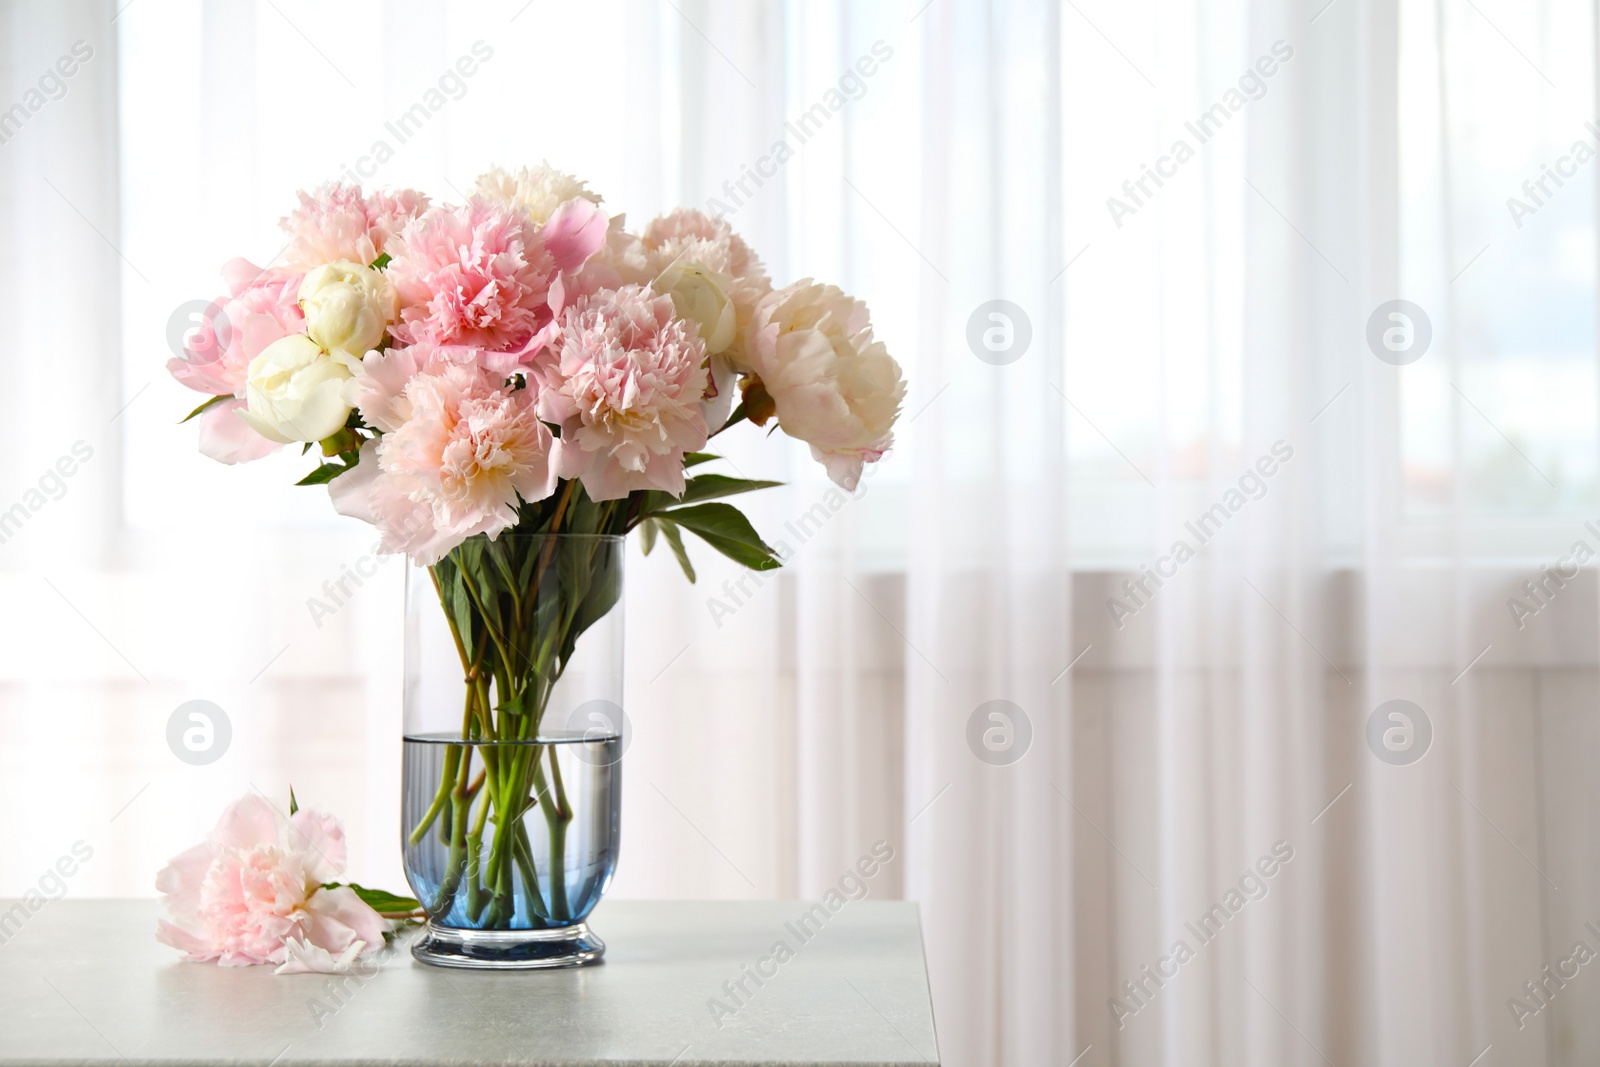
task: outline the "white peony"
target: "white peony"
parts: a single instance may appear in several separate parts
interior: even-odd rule
[[[729,292],[732,280],[695,262],[679,260],[666,267],[650,285],[654,291],[671,297],[678,316],[695,323],[708,354],[715,355],[722,353],[735,338],[737,325],[735,308]]]
[[[381,343],[387,326],[398,317],[398,297],[392,285],[382,273],[350,261],[338,261],[312,269],[305,277],[298,291],[298,299],[310,338],[351,370],[356,369],[364,355]]]
[[[778,423],[787,435],[807,442],[834,482],[853,492],[865,462],[876,462],[892,444],[892,431],[907,389],[899,366],[873,336],[866,306],[835,287],[805,279],[762,299],[752,315],[744,345],[752,368],[774,402]]]
[[[771,291],[771,284],[759,259],[727,222],[694,209],[680,209],[650,221],[640,243],[657,280],[652,286],[658,291],[668,291],[680,282],[675,272],[693,270],[699,274],[686,280],[695,286],[688,294],[695,301],[704,300],[707,282],[715,283],[717,304],[726,299],[732,306],[734,330],[726,345],[713,345],[702,324],[709,352],[721,356],[724,363],[741,372],[750,370],[742,342],[757,303]],[[681,315],[690,316],[676,292],[673,297]]]
[[[543,225],[562,203],[580,197],[596,204],[602,203],[601,195],[588,189],[584,181],[552,167],[546,161],[535,168],[522,167],[514,175],[497,166],[477,178],[474,195],[496,203],[521,207],[537,225]]]
[[[246,380],[246,406],[238,415],[262,436],[279,443],[316,442],[337,432],[346,422],[351,408],[342,398],[342,388],[352,374],[346,366],[323,351],[319,344],[303,333],[281,338],[266,347],[248,366]]]

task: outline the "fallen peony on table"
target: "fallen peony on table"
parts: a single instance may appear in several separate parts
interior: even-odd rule
[[[313,1065],[511,1063],[528,1065],[625,1064],[631,1067],[718,1065],[924,1065],[939,1062],[916,905],[904,902],[848,901],[837,907],[802,901],[716,902],[604,901],[596,911],[610,945],[604,964],[577,970],[503,973],[429,968],[412,962],[403,935],[369,967],[351,975],[274,975],[269,967],[226,968],[182,962],[150,935],[161,913],[157,900],[54,901],[37,908],[0,900],[0,1004],[6,1005],[0,1064],[61,1065],[204,1063],[288,1067]]]

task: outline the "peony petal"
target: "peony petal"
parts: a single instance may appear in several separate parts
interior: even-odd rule
[[[203,455],[226,464],[249,462],[271,454],[283,447],[283,443],[266,438],[246,421],[245,401],[231,398],[214,404],[200,416],[199,449]]]
[[[245,362],[252,360],[272,344],[290,335],[293,331],[288,330],[276,318],[266,314],[249,314],[244,316],[243,323],[234,324],[239,331],[239,341]]]
[[[337,956],[308,941],[291,939],[285,941],[286,960],[273,972],[278,975],[305,974],[356,974],[365,976],[373,972],[370,967],[358,963],[358,959],[367,947],[367,942],[360,940],[353,941]]]
[[[714,432],[722,428],[731,412],[736,388],[737,372],[725,354],[720,353],[709,357],[708,364],[710,386],[706,398],[701,401],[700,407],[708,432]]]
[[[285,444],[296,443],[295,440],[279,433],[272,427],[262,420],[251,414],[246,406],[241,406],[236,409],[237,419],[242,422],[256,435],[280,447]]]
[[[156,936],[158,941],[186,953],[185,958],[191,962],[209,962],[216,959],[220,953],[207,939],[189,930],[162,919],[158,924]]]
[[[373,439],[363,443],[358,454],[358,461],[355,468],[333,479],[328,485],[330,499],[336,511],[340,514],[374,524],[379,521],[373,507],[372,492],[374,480],[379,476],[378,449],[379,440]]]
[[[342,826],[335,817],[303,808],[290,817],[290,846],[301,851],[308,877],[320,885],[337,880],[344,872],[347,861],[347,847]]]
[[[270,802],[253,791],[232,803],[223,813],[211,835],[214,842],[225,847],[249,849],[259,845],[280,845],[281,818]]]
[[[557,270],[565,273],[576,271],[592,256],[606,245],[610,220],[597,204],[580,197],[564,201],[550,216],[540,231],[545,247],[554,258]]]
[[[207,842],[195,846],[173,858],[156,876],[155,888],[166,897],[165,904],[170,914],[181,920],[189,920],[198,914],[202,884],[216,854],[215,846]]]
[[[305,937],[307,941],[329,952],[336,953],[342,952],[358,939],[372,945],[382,944],[384,936],[390,929],[390,923],[366,903],[349,887],[342,886],[332,889],[320,889],[309,898],[306,907],[308,920]]]
[[[223,377],[224,365],[220,359],[214,358],[204,361],[174,357],[167,362],[166,366],[170,374],[182,385],[198,392],[214,396],[234,394],[238,383],[231,383]]]
[[[230,295],[236,297],[258,279],[266,270],[243,258],[234,258],[223,264],[221,272]]]
[[[823,464],[830,479],[846,491],[853,492],[857,485],[863,469],[864,456],[860,453],[825,452],[814,445],[810,447],[814,458]]]

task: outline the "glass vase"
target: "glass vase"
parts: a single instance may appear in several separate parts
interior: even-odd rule
[[[605,946],[584,922],[609,885],[617,859],[623,738],[623,537],[579,534],[507,534],[492,541],[479,534],[430,567],[407,565],[402,843],[407,879],[429,916],[425,934],[412,947],[414,957],[429,964],[479,968],[570,967],[600,960]]]

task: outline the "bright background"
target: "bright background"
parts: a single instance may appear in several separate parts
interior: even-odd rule
[[[395,152],[369,180],[456,200],[486,165],[549,161],[581,175],[637,223],[675,205],[725,206],[779,283],[814,275],[862,296],[912,384],[895,452],[843,503],[800,445],[750,432],[727,435],[740,471],[789,483],[749,502],[758,529],[797,550],[791,568],[754,580],[692,545],[702,578],[689,588],[664,554],[629,558],[628,750],[619,897],[816,897],[882,838],[898,853],[871,892],[920,902],[946,1064],[1577,1064],[1600,1062],[1600,977],[1585,970],[1522,1027],[1507,1004],[1599,922],[1600,605],[1592,565],[1533,600],[1523,586],[1580,540],[1600,552],[1600,391],[1595,354],[1595,161],[1530,198],[1523,185],[1599,136],[1594,6],[1570,0],[1127,0],[830,2],[368,3],[0,1],[0,370],[0,514],[21,502],[28,518],[0,547],[0,892],[22,894],[79,838],[96,850],[68,890],[75,896],[152,894],[155,869],[206,832],[222,805],[252,787],[339,813],[354,841],[354,878],[397,888],[401,565],[388,559],[327,619],[308,607],[348,571],[371,569],[371,532],[336,516],[291,456],[228,469],[201,458],[180,418],[197,400],[164,373],[174,310],[218,294],[224,259],[271,260],[295,190],[337,177],[382,138]],[[1205,549],[1120,629],[1106,605],[1279,440],[1295,455]],[[1235,921],[1120,1029],[1110,1006],[1278,840],[1297,856]],[[1118,221],[1106,203],[1157,161],[1278,42],[1292,53],[1163,186]],[[1403,768],[1378,762],[1363,739],[1369,714],[1395,697],[1425,708],[1435,736],[1424,760]],[[1365,341],[1373,309],[1401,297],[1426,309],[1434,340],[1415,364],[1381,363]],[[190,698],[221,705],[233,730],[221,760],[194,768],[167,749],[167,718]],[[966,743],[968,720],[989,700],[1012,701],[1030,725],[1026,755],[1008,767],[980,763]],[[999,366],[967,343],[995,298],[1020,307],[1032,343]],[[481,40],[494,52],[404,144],[387,129]],[[803,144],[786,131],[879,43],[893,52]],[[78,40],[94,55],[38,109],[25,96]],[[745,176],[786,135],[795,157],[758,184]],[[79,441],[93,456],[59,483],[46,474]]]

